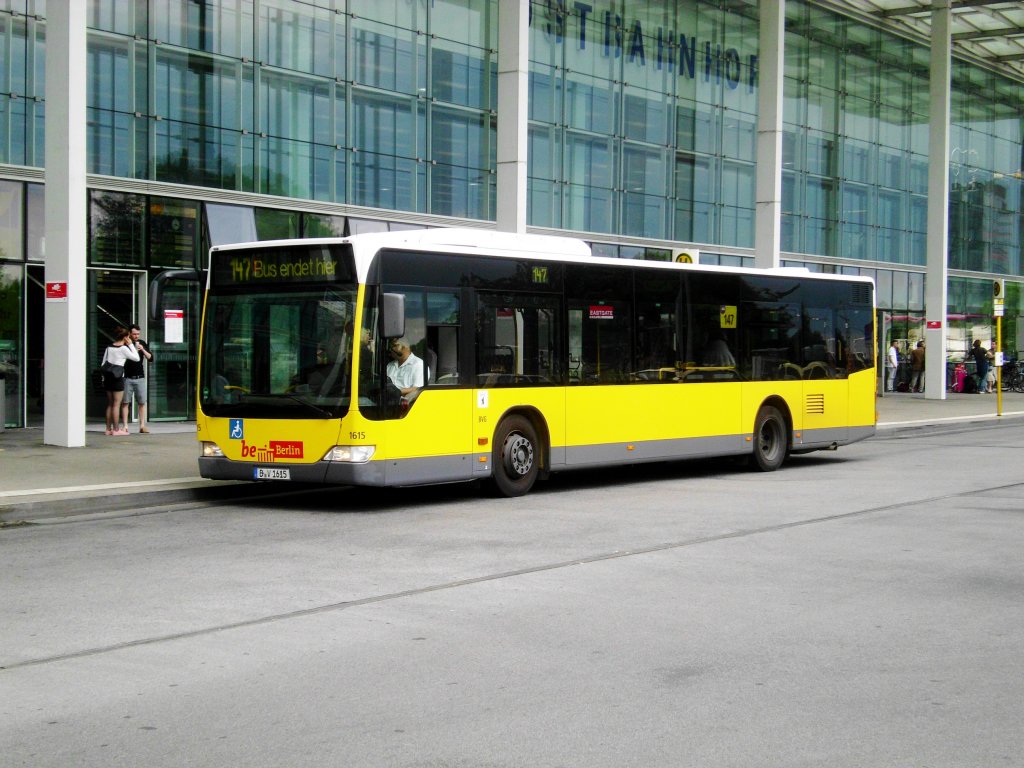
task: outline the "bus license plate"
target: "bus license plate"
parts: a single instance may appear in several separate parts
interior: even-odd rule
[[[290,480],[290,470],[286,468],[255,467],[254,470],[254,480]]]

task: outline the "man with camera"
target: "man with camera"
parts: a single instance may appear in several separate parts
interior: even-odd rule
[[[137,401],[140,428],[139,432],[143,434],[149,433],[146,423],[147,403],[147,384],[145,370],[145,363],[154,359],[147,343],[140,339],[141,329],[137,324],[132,324],[130,330],[130,338],[140,356],[139,362],[127,360],[124,369],[124,395],[121,406],[121,422],[126,432],[130,416],[130,409],[133,399]]]

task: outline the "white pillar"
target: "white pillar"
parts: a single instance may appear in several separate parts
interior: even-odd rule
[[[785,0],[762,0],[759,4],[760,20],[758,82],[758,115],[756,155],[755,266],[759,268],[771,268],[780,266],[782,199],[781,201],[782,160]]]
[[[528,86],[529,54],[528,1],[524,0],[499,0],[498,108],[497,141],[497,230],[522,234],[526,231],[527,209]]]
[[[86,239],[86,139],[87,43],[85,2],[50,2],[47,7],[45,150],[45,282],[67,284],[67,302],[45,301],[44,444],[69,447],[85,446],[85,409],[88,368],[86,358]],[[28,344],[40,342],[29,338]]]
[[[931,22],[929,154],[925,316],[930,327],[926,329],[926,399],[946,399],[946,387],[948,264],[949,146],[951,54],[950,0],[933,0]]]

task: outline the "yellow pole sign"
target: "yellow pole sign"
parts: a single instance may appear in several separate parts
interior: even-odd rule
[[[996,367],[997,416],[1002,416],[1003,410],[1002,385],[1002,373],[1003,357],[1001,340],[1002,328],[1002,312],[999,312],[996,317],[996,346],[995,355],[996,359],[993,362]]]

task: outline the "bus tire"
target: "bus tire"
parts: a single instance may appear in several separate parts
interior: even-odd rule
[[[781,467],[789,452],[788,428],[787,423],[781,412],[775,406],[763,406],[760,410],[755,421],[753,440],[753,462],[757,469],[765,472],[774,471]]]
[[[493,447],[492,477],[495,490],[501,495],[507,497],[516,497],[524,495],[530,491],[538,476],[540,467],[540,452],[536,431],[530,421],[522,416],[512,415],[502,421],[495,435]]]

